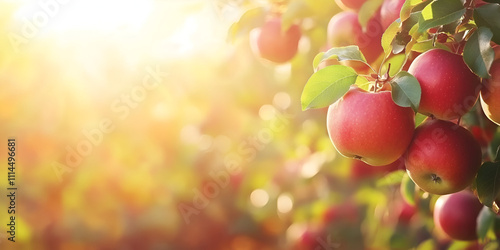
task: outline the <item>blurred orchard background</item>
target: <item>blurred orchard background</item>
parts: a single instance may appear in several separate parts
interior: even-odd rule
[[[0,104],[0,139],[6,143],[0,151],[6,166],[7,138],[17,138],[17,158],[16,243],[7,241],[7,167],[1,171],[0,249],[340,249],[437,248],[446,236],[434,233],[430,211],[431,197],[422,197],[416,206],[410,206],[401,197],[399,182],[391,184],[401,173],[384,178],[386,172],[403,168],[398,162],[392,169],[371,168],[337,154],[327,135],[325,122],[326,110],[301,111],[300,96],[304,85],[313,71],[312,60],[317,53],[325,50],[327,25],[332,16],[341,11],[333,0],[290,0],[303,34],[297,55],[289,63],[275,64],[256,57],[250,44],[251,31],[243,29],[228,36],[230,27],[248,10],[257,7],[270,7],[272,1],[220,0],[155,0],[129,1],[63,0],[15,1],[1,0],[0,5]],[[456,243],[457,250],[469,243]]]

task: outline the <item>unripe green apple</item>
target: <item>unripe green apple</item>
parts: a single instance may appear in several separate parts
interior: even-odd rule
[[[442,195],[457,192],[464,189],[471,184],[474,179],[481,164],[482,158],[481,148],[479,144],[468,130],[452,122],[435,119],[426,119],[415,131],[413,139],[407,150],[405,157],[405,162],[408,174],[413,181],[422,189],[430,193]]]
[[[460,117],[468,112],[474,105],[478,98],[481,87],[480,78],[473,73],[466,65],[461,55],[456,54],[440,49],[432,49],[418,56],[412,63],[409,68],[408,72],[415,76],[419,82],[421,87],[421,99],[419,108],[419,112],[426,115],[431,115],[443,120],[451,120]]]
[[[257,52],[263,58],[276,63],[283,63],[289,61],[296,55],[298,48],[298,44],[301,37],[301,31],[299,26],[294,24],[286,31],[282,31],[282,23],[280,18],[274,18],[267,21],[261,28],[256,38]]]
[[[390,91],[368,92],[353,85],[348,92],[340,99],[329,107],[327,115],[327,127],[330,138],[337,151],[344,156],[361,160],[372,166],[380,166],[392,163],[402,156],[411,141],[414,130],[415,123],[413,110],[410,108],[404,108],[396,105],[392,99]]]
[[[435,225],[450,237],[453,239],[458,240],[468,241],[477,239],[476,222],[479,214],[483,206],[474,194],[466,190],[460,192],[442,196],[438,198],[435,204],[433,217]]]
[[[500,125],[500,59],[494,61],[490,69],[491,78],[487,79],[483,79],[484,86],[481,90],[481,105],[484,112],[487,117],[492,121],[498,125]]]

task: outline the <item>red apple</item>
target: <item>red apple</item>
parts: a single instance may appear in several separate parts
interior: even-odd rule
[[[380,10],[381,20],[381,24],[383,29],[387,29],[393,22],[399,18],[400,18],[400,12],[405,0],[385,0],[382,5]]]
[[[484,0],[475,0],[475,6],[476,8],[482,6],[486,4],[487,4],[489,3],[482,1]]]
[[[474,194],[468,191],[462,191],[460,192],[442,196],[437,199],[434,208],[434,212],[433,216],[435,225],[453,239],[458,240],[468,241],[477,239],[476,222],[478,216],[483,206],[474,195]]]
[[[381,38],[384,31],[379,23],[380,15],[378,11],[368,22],[364,32],[359,22],[357,13],[349,11],[344,11],[333,16],[328,25],[327,32],[328,45],[332,47],[339,47],[351,45],[357,45],[369,63],[373,63],[382,54],[383,50],[381,43]]]
[[[418,56],[410,66],[408,72],[414,75],[420,83],[422,94],[419,108],[419,112],[428,115],[432,115],[440,119],[449,120],[461,117],[471,109],[477,101],[481,87],[480,82],[480,78],[473,73],[467,66],[463,60],[462,56],[440,49],[432,49]]]
[[[261,57],[276,63],[283,63],[292,59],[298,51],[298,44],[301,37],[301,31],[299,26],[294,24],[286,31],[282,31],[282,23],[280,18],[274,18],[269,20],[260,28],[260,32],[256,38],[256,42],[258,53]]]
[[[346,202],[333,206],[329,208],[324,212],[323,216],[323,220],[326,224],[330,223],[339,222],[343,222],[351,224],[357,223],[360,219],[360,215],[358,206],[354,202],[350,201],[346,201]]]
[[[405,170],[404,161],[402,157],[392,163],[387,165],[374,167],[367,164],[363,162],[358,160],[354,160],[350,170],[350,179],[353,181],[357,181],[369,179],[378,178],[383,176],[391,172],[398,170]]]
[[[327,115],[327,127],[330,138],[333,144],[340,154],[349,157],[361,160],[373,166],[380,166],[390,164],[402,156],[410,142],[414,131],[414,114],[411,108],[404,108],[395,104],[391,97],[391,91],[381,91],[374,93],[365,91],[353,85],[348,92],[340,99],[329,107]]]
[[[439,195],[453,193],[462,190],[471,184],[481,164],[482,158],[481,148],[479,144],[468,130],[452,122],[435,119],[426,119],[416,130],[412,141],[405,155],[405,162],[408,174],[413,181],[422,189],[430,193]]]
[[[355,10],[359,10],[361,7],[366,1],[367,0],[335,0],[338,6],[344,10],[348,10],[350,9]]]
[[[411,221],[411,220],[415,215],[417,213],[417,209],[415,206],[411,205],[404,201],[403,201],[401,205],[398,218],[398,222],[405,225],[409,225]]]
[[[481,90],[481,105],[484,112],[487,117],[492,121],[498,125],[500,125],[500,60],[495,60],[491,66],[490,71],[491,77],[488,79],[483,79],[484,86]]]

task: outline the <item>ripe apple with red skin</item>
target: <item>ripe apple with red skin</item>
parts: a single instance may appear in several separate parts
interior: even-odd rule
[[[435,119],[427,119],[415,130],[414,137],[405,154],[405,162],[408,174],[413,181],[422,189],[430,193],[442,195],[457,192],[464,189],[472,183],[481,164],[482,158],[481,148],[479,144],[468,130],[452,122]]]
[[[382,4],[380,11],[381,19],[381,24],[383,28],[383,29],[387,29],[393,22],[399,18],[400,18],[400,12],[405,0],[385,0]]]
[[[323,215],[323,221],[326,223],[339,222],[339,221],[347,223],[352,224],[359,222],[360,218],[359,208],[354,202],[350,201],[345,202],[337,205],[332,206],[325,211]]]
[[[484,0],[475,0],[475,6],[476,8],[482,6],[486,4],[487,4],[489,3],[482,1]]]
[[[477,239],[476,222],[478,216],[483,206],[474,194],[469,191],[465,190],[463,191],[439,197],[435,203],[433,216],[435,225],[453,239],[458,240],[468,241]]]
[[[395,104],[391,97],[391,91],[381,91],[373,93],[361,89],[356,86],[352,86],[346,94],[340,99],[330,106],[327,115],[327,128],[330,139],[338,152],[344,156],[361,160],[370,165],[375,166],[379,166],[391,164],[403,155],[412,138],[415,124],[414,118],[414,114],[411,108],[404,108]]]
[[[432,115],[439,119],[448,120],[458,118],[467,113],[474,105],[478,98],[481,87],[480,78],[473,73],[467,66],[463,60],[462,56],[440,49],[432,49],[416,57],[409,68],[408,72],[415,76],[419,82],[421,87],[421,99],[419,108],[419,112],[426,115]]]
[[[491,141],[493,140],[495,132],[496,132],[496,126],[494,129],[488,128],[490,127],[485,128],[479,127],[481,126],[474,125],[469,128],[474,137],[482,147],[484,147],[488,146]]]
[[[400,208],[398,219],[398,223],[404,224],[405,225],[409,225],[411,220],[415,215],[417,213],[417,209],[415,206],[411,205],[404,201],[403,201]]]
[[[328,25],[327,30],[327,35],[328,45],[332,47],[341,47],[351,45],[357,45],[365,57],[368,63],[373,63],[382,54],[383,50],[381,43],[381,38],[384,31],[380,24],[380,13],[378,12],[368,21],[365,32],[359,22],[357,13],[350,11],[344,11],[333,16]]]
[[[500,59],[494,61],[489,71],[491,76],[489,79],[483,79],[484,86],[481,90],[481,105],[484,112],[487,117],[492,121],[498,125],[500,125]]]
[[[384,175],[397,170],[405,170],[404,162],[404,158],[402,157],[392,163],[387,165],[374,167],[367,164],[363,162],[358,160],[354,160],[350,170],[350,179],[353,181],[362,181],[362,180],[378,178],[384,176]]]
[[[344,10],[359,10],[366,1],[367,0],[335,0],[335,1],[340,8]]]
[[[265,24],[260,28],[260,32],[256,37],[256,45],[258,54],[263,58],[276,63],[283,63],[289,61],[296,55],[298,48],[298,44],[302,34],[299,26],[294,24],[286,31],[282,31],[282,23],[280,18],[274,18],[265,22]]]

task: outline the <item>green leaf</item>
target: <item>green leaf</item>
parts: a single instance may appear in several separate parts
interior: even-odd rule
[[[282,15],[282,31],[287,31],[292,25],[296,19],[306,17],[310,11],[310,10],[305,2],[299,1],[292,1],[287,7],[285,12]]]
[[[318,71],[311,76],[306,84],[302,93],[301,99],[302,109],[304,110],[312,108],[320,108],[328,106],[336,101],[344,95],[348,91],[350,86],[355,83],[358,76],[356,72],[352,68],[341,65],[331,65],[333,66],[328,66]]]
[[[430,28],[451,23],[460,19],[464,15],[466,11],[461,0],[435,0],[428,5],[423,9],[421,13],[421,17],[419,21],[419,32],[423,32]]]
[[[493,163],[491,162],[484,162],[480,168],[475,179],[478,197],[481,203],[486,206],[491,208],[493,205],[493,203],[500,193],[500,162]]]
[[[483,0],[484,2],[491,3],[500,3],[500,0]]]
[[[421,53],[423,53],[431,49],[437,48],[449,51],[451,52],[450,48],[445,45],[441,43],[435,43],[434,45],[432,40],[425,40],[427,41],[419,42],[413,45],[412,50],[413,51]]]
[[[372,18],[375,14],[384,1],[385,0],[367,0],[361,7],[359,11],[358,12],[358,18],[359,22],[363,28],[365,28],[370,18]]]
[[[437,246],[433,239],[428,239],[424,241],[417,246],[416,250],[424,250],[433,249],[437,249]]]
[[[317,54],[313,60],[313,69],[317,69],[317,68],[322,61],[323,56],[325,53],[326,52],[321,52]]]
[[[264,24],[267,12],[265,8],[258,7],[249,10],[244,13],[240,18],[238,22],[232,24],[229,29],[228,34],[228,40],[233,42],[240,36],[244,34],[248,34],[252,29],[262,26]]]
[[[489,231],[492,230],[494,225],[496,214],[492,212],[487,206],[483,207],[478,216],[477,221],[477,234],[480,241],[483,241],[486,237]]]
[[[474,19],[478,27],[484,27],[488,28],[492,31],[493,35],[492,39],[495,43],[500,44],[500,4],[486,4],[474,10]]]
[[[349,46],[332,48],[325,52],[323,56],[322,61],[332,59],[336,59],[339,61],[349,60],[360,61],[368,65],[366,60],[364,56],[361,51],[360,51],[358,46],[352,45]]]
[[[496,162],[500,162],[500,147],[498,147],[496,153],[494,162],[495,161]]]
[[[391,46],[392,42],[397,34],[398,34],[400,22],[400,19],[397,19],[385,30],[382,36],[381,43],[385,54],[387,55],[389,54],[391,50]]]
[[[431,1],[419,0],[406,0],[401,9],[400,14],[401,20],[404,21],[409,18],[413,8],[423,2],[426,4]]]
[[[428,116],[418,113],[415,116],[415,127],[417,127],[422,123],[428,118]]]
[[[405,71],[401,71],[392,79],[391,83],[392,91],[392,98],[396,104],[402,107],[410,107],[416,112],[419,106],[421,95],[421,89],[420,85],[418,81],[414,76],[409,73]]]
[[[380,72],[382,72],[381,75],[384,75],[387,71],[389,63],[391,66],[389,74],[390,77],[394,77],[396,74],[400,72],[404,65],[406,61],[406,54],[399,54],[395,55],[392,55],[387,58],[381,68]]]
[[[400,188],[400,191],[403,198],[407,203],[413,206],[416,204],[415,199],[415,184],[412,179],[411,179],[407,173],[405,173],[405,175],[403,177]]]
[[[360,75],[358,75],[358,76],[355,83],[358,87],[366,91],[370,90],[369,89],[369,81],[364,77]]]
[[[408,43],[411,41],[412,37],[407,33],[398,33],[392,42],[392,52],[395,54],[403,53]]]
[[[416,31],[418,27],[418,21],[420,16],[420,12],[416,12],[411,14],[408,19],[405,20],[401,25],[401,32],[398,33],[394,38],[391,44],[392,46],[392,52],[395,54],[403,53],[412,39],[412,37],[415,39],[419,36],[418,32],[415,34],[413,34],[415,29]],[[414,38],[413,35],[414,35],[416,36]]]
[[[379,179],[376,183],[376,186],[379,187],[388,186],[398,184],[400,184],[403,178],[403,176],[407,173],[403,170],[398,170],[389,173],[383,177]]]
[[[489,70],[493,62],[495,56],[493,48],[490,46],[490,42],[493,35],[489,28],[481,27],[472,34],[472,35],[467,42],[464,49],[463,56],[465,62],[472,71],[479,76],[483,78],[490,78]]]

